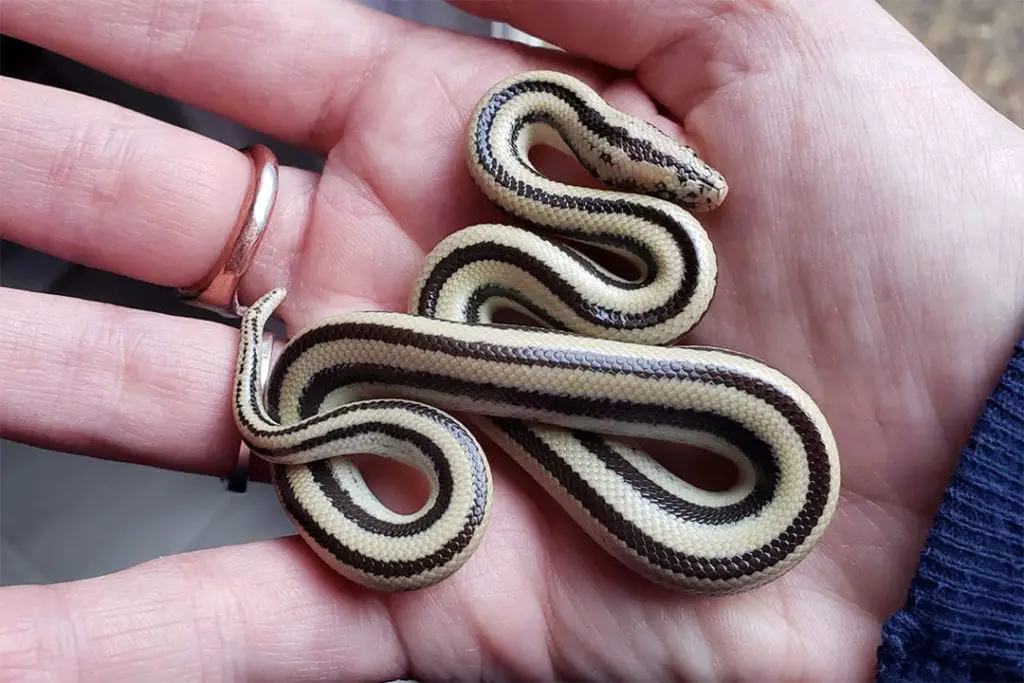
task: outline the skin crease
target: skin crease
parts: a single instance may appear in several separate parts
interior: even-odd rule
[[[613,103],[692,143],[731,183],[723,208],[702,218],[719,253],[721,283],[710,314],[686,341],[727,347],[761,357],[796,379],[818,401],[835,430],[843,466],[843,493],[837,514],[817,552],[777,583],[751,593],[712,601],[676,596],[651,587],[610,562],[524,475],[492,451],[496,504],[486,538],[475,557],[449,581],[417,594],[377,597],[339,581],[295,537],[167,557],[110,576],[59,585],[0,589],[0,681],[246,680],[251,681],[526,678],[657,680],[868,680],[882,622],[903,601],[920,549],[960,449],[1024,324],[1023,133],[976,98],[872,2],[840,0],[809,2],[461,2],[459,7],[538,34],[579,56],[543,53],[423,28],[334,0],[296,4],[233,2],[3,0],[2,31],[327,155],[323,177],[284,168],[279,202],[263,247],[241,290],[243,302],[284,283],[291,292],[281,311],[292,333],[331,312],[351,308],[402,308],[424,251],[452,229],[498,217],[466,175],[461,155],[465,121],[477,98],[498,79],[529,68],[561,68],[589,80]],[[0,81],[0,180],[4,237],[67,258],[164,285],[183,287],[199,277],[221,249],[247,175],[244,157],[213,142],[77,96],[6,80]],[[236,342],[229,327],[6,290],[0,305],[9,324],[0,333],[0,431],[22,441],[165,467],[224,474],[234,454],[227,401]],[[378,487],[397,508],[415,504],[400,478],[380,478]]]

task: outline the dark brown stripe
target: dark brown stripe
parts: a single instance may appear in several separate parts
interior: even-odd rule
[[[397,425],[374,421],[367,421],[302,439],[291,446],[277,449],[271,454],[256,448],[252,449],[253,454],[272,462],[277,458],[312,449],[334,441],[374,433],[382,434],[410,443],[424,454],[431,463],[438,481],[438,495],[429,511],[419,518],[407,523],[395,523],[372,516],[364,509],[356,505],[333,477],[326,461],[317,461],[306,465],[323,493],[337,510],[367,531],[389,536],[403,536],[421,532],[437,521],[449,507],[453,490],[453,478],[449,464],[436,444],[422,434]],[[466,428],[440,411],[417,404],[396,400],[382,399],[357,405],[343,406],[318,416],[318,423],[345,413],[355,414],[380,409],[394,409],[403,410],[426,417],[439,424],[459,443],[471,463],[483,459],[483,454]],[[258,427],[242,417],[243,426],[251,433],[264,433]],[[307,423],[296,427],[295,432],[310,428]]]
[[[273,407],[265,407],[261,399],[260,377],[258,372],[251,372],[244,386],[238,381],[235,387],[235,404],[240,406],[243,402],[243,394],[247,394],[248,403],[257,414],[263,419],[272,422],[279,421],[279,415],[273,412]],[[239,331],[240,336],[252,340],[249,346],[254,357],[253,362],[258,369],[260,365],[259,350],[262,333],[258,316],[251,316]],[[239,417],[248,429],[256,428],[239,413]],[[272,414],[267,414],[268,409]]]
[[[665,491],[611,451],[595,435],[587,438],[584,432],[577,433],[577,438],[615,471],[638,486],[641,493],[679,519],[721,525],[730,524],[758,511],[776,496],[779,472],[772,448],[742,425],[723,416],[701,411],[668,408],[664,406],[568,396],[555,396],[489,384],[463,381],[425,372],[400,371],[390,367],[373,365],[340,365],[331,367],[315,375],[303,390],[299,401],[305,414],[307,405],[318,405],[330,393],[341,387],[380,385],[397,394],[406,393],[414,397],[418,391],[438,390],[442,386],[445,393],[477,401],[520,405],[539,410],[552,410],[562,414],[627,423],[652,423],[718,435],[748,456],[759,477],[757,487],[738,504],[716,508],[700,506],[679,499]],[[308,446],[304,443],[297,447],[303,450]]]
[[[582,296],[579,291],[543,262],[513,247],[490,243],[479,243],[452,251],[436,265],[422,288],[417,306],[417,314],[429,318],[435,318],[442,288],[459,270],[480,261],[492,261],[507,262],[524,271],[539,282],[561,300],[581,318],[595,324],[611,328],[652,327],[665,322],[658,312],[642,313],[628,313],[602,306]],[[596,275],[596,270],[578,255],[572,256]],[[482,282],[478,284],[510,291],[495,283]],[[622,283],[615,283],[610,285],[626,289],[632,286]],[[540,310],[545,317],[551,318],[536,305],[531,303],[531,310]],[[526,300],[524,295],[519,294],[518,302]],[[466,322],[474,322],[473,317],[467,317]]]
[[[537,327],[538,330],[548,329],[553,332],[567,331],[565,325],[544,309],[534,303],[519,291],[496,285],[487,285],[476,288],[466,301],[462,313],[462,320],[472,324],[479,324],[483,307],[489,301],[493,299],[505,299],[516,302],[549,327],[547,328]],[[434,317],[435,309],[420,314]]]
[[[517,83],[493,95],[484,106],[473,134],[475,149],[482,168],[501,186],[521,197],[557,208],[573,209],[592,214],[615,214],[633,216],[664,228],[671,234],[687,265],[675,294],[668,302],[638,314],[621,313],[616,319],[619,326],[629,329],[640,328],[660,323],[680,315],[689,304],[696,289],[698,263],[696,250],[686,230],[671,216],[663,211],[622,198],[586,197],[549,193],[537,187],[524,183],[500,163],[490,150],[490,134],[496,115],[505,102],[525,92],[544,92],[558,97],[571,107],[586,127],[612,145],[619,147],[634,160],[676,168],[681,173],[687,172],[679,163],[654,148],[646,141],[633,138],[623,128],[612,126],[595,110],[565,87],[549,82],[536,80]],[[511,218],[544,232],[559,234],[557,226],[537,222],[506,207],[501,207]]]
[[[572,432],[576,440],[607,467],[625,480],[644,498],[667,514],[680,520],[715,526],[734,523],[759,513],[775,496],[780,476],[777,461],[771,456],[770,447],[750,432],[741,427],[735,431],[735,436],[748,442],[744,445],[737,445],[746,452],[759,454],[750,459],[755,471],[755,484],[750,493],[742,499],[726,506],[708,506],[696,504],[671,493],[639,471],[627,460],[614,451],[606,440],[597,435],[579,431]],[[702,431],[713,433],[734,427],[714,424],[722,418],[709,414],[703,417],[706,423],[697,428]]]
[[[465,550],[482,524],[488,503],[488,477],[486,461],[466,428],[442,412],[429,407],[401,401],[384,399],[347,406],[319,415],[316,423],[329,418],[338,411],[365,412],[381,408],[397,408],[411,411],[432,419],[446,428],[462,445],[469,457],[473,501],[460,532],[435,552],[412,561],[384,561],[365,555],[345,545],[324,530],[299,502],[285,472],[292,466],[272,465],[272,472],[281,502],[286,511],[314,541],[341,562],[369,574],[385,577],[403,577],[414,576],[448,562]],[[356,505],[327,472],[324,463],[312,463],[313,477],[335,507],[365,529],[397,536],[415,533],[441,517],[450,505],[452,489],[451,472],[443,458],[439,458],[434,444],[418,433],[405,430],[412,437],[431,460],[438,475],[439,492],[435,503],[427,514],[412,523],[399,525],[372,517]],[[236,387],[236,392],[248,391],[250,403],[258,410],[260,405],[258,386],[254,380],[245,385]],[[245,430],[257,434],[267,434],[262,428],[239,416]],[[273,422],[279,422],[279,406],[276,401],[271,408]],[[246,332],[255,339],[258,326],[254,320]],[[344,438],[343,430],[335,430],[325,439]],[[363,424],[367,430],[389,425]],[[314,445],[319,439],[307,439],[304,446]],[[294,431],[302,430],[306,425],[296,425]],[[252,453],[266,457],[258,448]],[[318,477],[317,470],[321,467],[325,471]],[[295,452],[294,447],[282,452]]]
[[[524,114],[517,120],[509,136],[507,148],[511,156],[519,161],[519,165],[523,171],[535,177],[546,178],[520,152],[518,141],[527,125],[532,124],[544,124],[556,132],[584,169],[593,177],[612,190],[656,197],[675,202],[675,198],[661,183],[655,188],[645,187],[627,176],[612,179],[603,177],[598,170],[588,162],[586,157],[576,146],[572,135],[562,128],[557,119],[550,112],[534,111]],[[652,161],[637,158],[636,154],[630,155],[633,161],[654,164],[664,168],[674,168],[678,172],[683,166],[676,160],[655,149],[645,140],[636,140],[659,157]],[[617,140],[606,140],[610,146],[619,146]],[[608,165],[613,165],[609,157],[601,159]],[[689,206],[683,208],[694,208],[692,201]]]
[[[595,277],[609,285],[627,289],[637,289],[647,286],[657,278],[659,271],[658,263],[648,245],[631,235],[614,233],[584,234],[577,230],[560,228],[548,229],[536,223],[528,222],[538,232],[547,236],[560,237],[601,247],[614,247],[631,253],[645,264],[647,271],[646,277],[636,282],[624,282],[609,277],[586,260],[580,262]],[[539,178],[545,178],[519,151],[517,140],[526,124],[542,123],[556,131],[578,161],[593,178],[600,179],[597,169],[588,165],[586,158],[576,147],[572,136],[567,133],[552,116],[544,112],[531,112],[522,116],[516,123],[509,137],[508,146],[511,156],[517,160],[521,170]],[[624,179],[611,188],[620,191],[659,195],[646,192],[635,183]],[[559,242],[552,242],[556,246],[563,249],[570,257],[577,258],[579,253]],[[506,215],[510,215],[503,207],[499,207]]]
[[[293,340],[283,353],[268,383],[268,401],[275,418],[285,369],[296,362],[299,356],[321,344],[344,340],[378,341],[395,346],[395,363],[401,362],[403,347],[443,353],[457,359],[463,357],[503,364],[515,364],[565,369],[607,374],[625,374],[645,379],[684,380],[737,388],[758,398],[792,402],[787,396],[780,394],[769,384],[745,375],[734,375],[716,368],[685,361],[622,356],[585,351],[512,346],[483,342],[472,342],[385,325],[361,324],[325,325]],[[460,382],[476,392],[485,391],[500,403],[507,404],[515,389],[499,386],[479,384],[442,375],[428,375],[429,388],[446,391]],[[319,394],[331,385],[331,373],[350,372],[352,367],[360,364],[356,349],[353,357],[309,381],[303,392],[309,401],[320,401]],[[644,406],[626,401],[595,401],[586,414],[601,418],[608,417],[612,404],[627,422],[630,415],[637,416]],[[560,410],[571,397],[551,395],[538,391],[524,391],[521,398],[525,406],[543,410]],[[403,378],[414,376],[417,372],[397,367],[374,369],[371,373],[374,383],[403,382]],[[659,424],[673,424],[671,415],[661,415]],[[329,419],[328,413],[310,421]],[[295,425],[294,432],[303,429]]]
[[[397,425],[378,422],[370,422],[331,431],[321,438],[305,440],[303,447],[317,446],[313,441],[328,442],[373,433],[384,435],[409,443],[424,454],[430,462],[438,481],[437,497],[427,512],[415,520],[399,523],[377,518],[353,501],[348,491],[344,490],[332,475],[328,461],[324,460],[310,463],[308,467],[321,492],[342,515],[350,519],[363,529],[383,536],[398,537],[420,533],[436,523],[450,506],[453,489],[453,484],[451,468],[436,444],[421,434]],[[477,448],[463,435],[460,439],[462,448],[471,455]]]
[[[739,579],[770,568],[789,554],[806,539],[823,510],[828,490],[828,480],[815,480],[812,470],[812,484],[807,501],[798,516],[781,535],[759,548],[738,556],[724,557],[707,557],[690,555],[660,543],[624,517],[561,459],[522,421],[500,419],[494,421],[495,425],[541,465],[574,497],[578,500],[593,518],[629,549],[654,566],[674,574],[722,582]]]
[[[447,355],[456,360],[463,358],[499,363],[582,371],[600,374],[623,374],[646,379],[685,380],[731,386],[727,380],[747,386],[760,398],[780,393],[769,384],[745,375],[733,375],[717,368],[685,360],[650,357],[636,357],[568,348],[550,348],[513,345],[482,341],[470,341],[383,323],[344,323],[323,325],[294,339],[281,355],[268,382],[268,401],[272,409],[278,403],[285,369],[297,361],[300,356],[320,345],[341,341],[368,341],[381,342],[395,347],[395,366],[399,368],[403,357],[403,347]],[[344,360],[351,363],[360,363],[359,349],[353,349],[353,356]],[[460,323],[444,322],[445,326],[458,327]],[[573,336],[567,336],[567,344],[572,344]],[[715,349],[725,356],[731,352]]]
[[[582,351],[567,351],[509,346],[487,343],[472,343],[380,325],[349,325],[325,326],[294,342],[284,354],[279,367],[284,367],[308,349],[322,343],[343,339],[372,339],[392,344],[505,363],[517,363],[548,367],[573,368],[580,367],[597,372],[624,373],[645,378],[695,380],[738,389],[771,405],[789,422],[801,439],[807,453],[810,476],[808,497],[787,531],[748,558],[720,558],[720,568],[727,565],[737,572],[738,560],[761,567],[773,565],[785,553],[803,543],[820,519],[829,495],[831,466],[822,437],[812,421],[792,398],[778,391],[770,384],[753,377],[729,373],[683,361],[648,358],[633,358]],[[636,405],[610,400],[587,407],[590,415],[606,418],[613,406],[623,419],[638,415]],[[524,392],[515,399],[525,401],[524,406],[564,409],[565,398],[546,396],[538,392]],[[453,378],[431,377],[431,387],[447,391],[453,387]],[[281,377],[274,377],[268,389],[273,401],[278,401]],[[496,399],[508,400],[510,389],[499,387],[493,389]],[[662,414],[660,424],[680,424],[684,416],[670,417]],[[410,371],[390,370],[398,375],[386,381],[398,381]],[[638,537],[635,542],[643,547],[645,540]],[[653,416],[646,415],[639,419],[648,420]]]
[[[274,478],[282,504],[286,511],[311,538],[340,562],[371,575],[383,577],[411,577],[446,564],[465,550],[479,531],[485,515],[487,495],[487,474],[482,460],[474,459],[473,477],[474,503],[460,532],[440,548],[415,560],[387,561],[371,557],[343,544],[317,524],[299,502],[285,474],[287,466],[274,466]]]
[[[613,125],[596,109],[590,106],[574,92],[562,85],[542,79],[530,79],[516,82],[493,94],[481,110],[478,129],[484,129],[489,133],[497,114],[508,101],[524,93],[537,92],[555,96],[572,109],[581,124],[594,135],[604,140],[607,145],[622,150],[632,161],[674,169],[681,180],[699,180],[692,173],[691,169],[675,158],[654,147],[649,141],[632,136],[626,128]],[[652,124],[642,122],[656,130]],[[525,116],[535,116],[532,111]],[[476,138],[479,144],[479,132]],[[512,152],[518,152],[514,146]]]

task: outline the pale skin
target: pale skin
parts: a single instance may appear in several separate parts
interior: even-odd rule
[[[532,679],[865,680],[873,676],[881,623],[902,605],[929,527],[961,448],[1024,325],[1024,132],[983,103],[872,2],[856,0],[712,2],[461,2],[461,8],[511,23],[580,55],[575,59],[421,27],[336,0],[300,2],[113,0],[103,3],[3,0],[2,34],[23,38],[163,94],[209,109],[328,157],[323,176],[284,167],[278,204],[261,251],[239,290],[244,303],[278,285],[290,288],[281,313],[292,333],[336,310],[402,307],[423,256],[444,234],[497,216],[469,180],[461,158],[465,120],[486,88],[511,73],[536,68],[565,69],[598,88],[612,102],[694,145],[728,180],[732,190],[723,208],[702,218],[719,253],[720,286],[710,314],[686,341],[728,347],[763,358],[801,383],[829,416],[839,444],[844,477],[838,513],[816,553],[774,585],[731,598],[694,599],[653,588],[613,563],[499,452],[491,452],[496,509],[479,553],[449,581],[416,594],[377,595],[342,581],[294,537],[157,559],[106,577],[46,587],[0,589],[0,680],[363,680],[519,677]],[[75,261],[169,287],[187,286],[202,276],[221,251],[244,191],[248,160],[233,148],[82,96],[6,79],[0,81],[0,214],[5,238]],[[0,300],[0,429],[7,438],[94,456],[216,475],[228,473],[238,449],[228,401],[237,337],[228,326],[7,289]],[[415,498],[391,479],[394,505]]]

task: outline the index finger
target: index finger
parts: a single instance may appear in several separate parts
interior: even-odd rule
[[[442,63],[471,72],[489,62],[500,42],[419,25],[352,2],[310,0],[300,3],[253,2],[249,0],[209,0],[205,2],[178,2],[174,0],[113,0],[101,3],[70,3],[59,0],[5,0],[2,13],[2,32],[71,58],[143,88],[210,111],[293,144],[325,152],[339,140],[349,112],[370,83],[388,82],[389,74],[430,51],[447,54]]]
[[[114,0],[107,2],[68,3],[61,0],[6,0],[2,7],[2,32],[88,65],[147,90],[221,114],[237,122],[296,144],[317,146],[315,138],[332,135],[365,75],[414,25],[354,4],[320,0],[299,3],[252,2],[245,0],[215,0],[208,2],[178,2],[174,0]]]

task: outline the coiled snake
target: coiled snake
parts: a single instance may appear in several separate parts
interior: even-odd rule
[[[647,123],[612,108],[591,88],[560,72],[531,72],[500,82],[483,97],[472,116],[467,145],[468,167],[479,188],[519,226],[485,224],[456,231],[429,253],[407,312],[353,312],[332,316],[290,339],[261,392],[259,342],[265,324],[286,293],[273,289],[248,309],[242,321],[234,402],[237,426],[253,453],[271,462],[280,502],[302,536],[327,564],[355,582],[380,590],[411,590],[437,583],[461,567],[479,544],[491,510],[492,482],[489,464],[472,432],[448,412],[464,413],[546,490],[583,529],[613,556],[653,582],[696,593],[724,595],[772,581],[800,561],[815,546],[835,510],[839,485],[838,451],[827,421],[810,397],[788,377],[750,357],[724,350],[670,345],[700,321],[714,295],[718,265],[708,235],[690,212],[715,209],[727,195],[726,181],[692,152]],[[348,456],[366,452],[398,459],[422,469],[432,485],[428,502],[412,515],[397,514],[377,500]],[[701,446],[732,460],[740,473],[734,487],[722,492],[704,491],[682,480],[629,441],[636,437]],[[544,177],[527,156],[534,144],[550,145],[572,155],[608,189],[573,187]],[[618,276],[572,246],[576,243],[607,250],[635,264],[639,277]],[[536,320],[538,327],[497,325],[492,320],[504,308]]]

